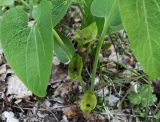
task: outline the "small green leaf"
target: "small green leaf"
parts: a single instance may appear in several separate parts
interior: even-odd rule
[[[75,34],[73,38],[74,40],[78,41],[78,42],[80,45],[84,45],[91,42],[95,40],[98,32],[97,27],[95,22],[85,28],[76,33]]]
[[[52,12],[52,21],[54,28],[59,22],[65,15],[72,2],[72,0],[52,0],[53,7]]]
[[[68,74],[71,79],[77,79],[81,77],[82,67],[83,69],[83,62],[81,57],[77,54],[75,54],[72,59],[69,65],[68,70]]]
[[[159,24],[160,26],[160,0],[117,0],[119,1],[119,5],[121,16],[123,23],[124,27],[127,32],[128,37],[131,44],[131,48],[138,61],[139,61],[144,70],[149,76],[150,79],[154,79],[160,76],[160,29]]]
[[[135,105],[139,105],[140,104],[144,107],[146,107],[152,105],[157,99],[155,95],[153,93],[153,89],[151,85],[145,84],[143,85],[138,89],[138,93],[134,93],[129,95],[129,97],[128,97],[131,103]]]
[[[59,45],[61,44],[59,44],[57,39],[55,37],[54,42],[54,50],[56,55],[60,61],[60,62],[65,63],[69,63],[71,59],[70,58],[71,55],[73,57],[75,53],[75,49],[72,43],[66,36],[61,33],[59,33],[59,35],[61,38],[63,42],[66,49],[68,50],[69,54],[70,55],[67,54],[64,48]]]
[[[10,9],[9,11],[5,13],[2,19],[0,28],[1,38],[1,42],[3,50],[8,62],[17,75],[30,90],[35,94],[39,96],[45,96],[47,87],[48,85],[48,79],[49,81],[52,66],[53,46],[52,24],[51,15],[52,5],[50,1],[43,0],[38,6],[37,8],[33,10],[33,18],[34,18],[36,22],[35,23],[32,27],[28,27],[28,23],[29,19],[27,13],[24,11],[20,9],[14,8]]]
[[[95,108],[97,104],[97,99],[93,91],[86,91],[82,97],[81,100],[80,107],[83,112],[91,112],[94,108],[95,110]]]
[[[15,0],[0,0],[0,6],[4,6],[13,5],[14,1]]]
[[[129,100],[133,105],[137,105],[141,104],[141,96],[138,94],[131,94],[131,96],[130,94],[128,98]]]

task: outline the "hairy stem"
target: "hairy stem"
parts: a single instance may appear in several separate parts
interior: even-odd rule
[[[114,13],[116,9],[117,0],[115,0],[115,1],[112,6],[112,8],[109,14],[105,19],[105,21],[102,33],[98,41],[98,43],[95,56],[95,60],[93,66],[92,74],[91,85],[91,90],[94,90],[94,85],[96,74],[97,67],[99,60],[99,56],[103,43],[108,30],[110,24],[114,15]]]

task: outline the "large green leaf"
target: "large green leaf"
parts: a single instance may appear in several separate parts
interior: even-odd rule
[[[114,0],[101,0],[101,2],[98,1],[100,0],[93,0],[91,7],[91,11],[94,16],[101,17],[107,17],[109,13],[112,6]]]
[[[109,14],[111,11],[112,6],[115,0],[101,0],[101,2],[98,1],[100,0],[93,0],[91,7],[91,12],[93,15],[93,16],[106,18],[110,15]],[[115,12],[109,27],[109,31],[107,32],[112,33],[117,32],[123,28],[121,21],[120,14],[118,9],[118,5],[116,6],[117,8]],[[105,22],[101,19],[102,20],[98,20],[97,25],[101,26],[101,29],[104,26],[102,26],[104,23]]]
[[[156,77],[160,76],[160,0],[119,0],[119,6],[122,19],[125,30],[126,30],[129,37],[129,41],[130,41],[133,52],[140,63],[144,70],[149,76],[151,79],[155,79]]]
[[[4,15],[2,19],[0,31],[1,31],[1,42],[4,52],[8,62],[17,75],[32,92],[39,96],[45,96],[49,78],[50,77],[52,62],[53,43],[52,26],[51,14],[52,6],[51,2],[49,2],[45,0],[43,0],[38,6],[37,8],[33,10],[33,18],[35,19],[35,23],[32,27],[28,27],[28,21],[29,19],[27,15],[23,10],[15,8],[11,9],[7,12]]]
[[[12,5],[14,2],[14,0],[0,0],[0,6],[8,5]]]
[[[51,0],[53,5],[52,14],[52,18],[53,26],[56,26],[60,20],[64,17],[67,11],[67,10],[70,6],[72,2],[72,0]]]

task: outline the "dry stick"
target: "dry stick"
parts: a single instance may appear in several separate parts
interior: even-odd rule
[[[122,100],[119,101],[118,106],[120,106],[119,110],[120,109],[121,111],[122,108],[121,107],[123,102],[127,96],[131,91],[131,86],[127,91],[127,92],[122,99]]]
[[[51,107],[47,108],[48,109],[43,108],[41,109],[37,109],[37,111],[49,111],[47,110],[51,111],[55,109],[61,108],[65,108],[70,107],[69,105],[67,106],[59,106],[53,107],[55,106]],[[26,110],[32,110],[34,108],[25,108],[18,106],[13,105],[12,107],[21,109]]]
[[[37,111],[47,111],[51,113],[54,117],[57,122],[59,122],[59,121],[55,114],[49,109],[50,110],[46,109],[37,109]],[[34,109],[30,108],[23,108],[18,106],[14,106],[12,107],[20,109],[23,113],[24,111],[22,110],[31,110],[32,111]]]
[[[54,107],[50,107],[47,109],[42,108],[44,109],[37,109],[37,111],[47,111],[51,113],[53,115],[57,122],[59,122],[59,120],[58,119],[52,111],[53,110],[58,108],[62,108],[71,107],[69,106],[55,106],[57,107],[52,106]],[[34,109],[32,108],[21,108],[23,107],[13,105],[12,107],[20,109],[23,113],[24,111],[22,110],[28,110],[32,111]]]
[[[154,112],[155,115],[158,111],[160,107],[160,100],[157,106],[155,111]]]
[[[130,83],[127,81],[135,80],[133,81],[137,81],[137,80],[142,78],[146,75],[139,75],[141,76],[130,77],[124,78],[113,80],[108,80],[111,82],[117,84],[122,82],[123,83]],[[123,82],[124,81],[126,82]]]
[[[114,43],[111,36],[109,36],[111,42],[115,50],[116,54],[117,61],[119,62],[119,59],[118,52]]]
[[[139,117],[143,117],[141,115],[137,115],[127,114],[118,114],[112,113],[112,115],[117,116],[125,116],[136,117],[134,118]],[[108,113],[99,113],[102,115],[108,115]],[[149,115],[151,116],[146,116],[149,118],[154,118],[156,117]]]

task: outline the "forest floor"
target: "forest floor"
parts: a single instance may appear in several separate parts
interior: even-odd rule
[[[67,72],[67,65],[61,64],[58,59],[54,55],[53,61],[53,65],[52,72],[49,83],[46,97],[40,98],[32,94],[20,81],[7,63],[4,56],[2,48],[0,51],[0,121],[5,122],[6,120],[9,122],[146,122],[159,121],[160,112],[159,108],[160,104],[158,102],[160,98],[160,79],[151,82],[147,80],[146,75],[143,71],[133,55],[128,42],[127,37],[124,31],[122,31],[109,37],[106,37],[101,53],[100,58],[100,62],[98,66],[96,79],[95,86],[95,92],[97,96],[98,102],[96,109],[91,113],[82,113],[79,107],[80,99],[82,95],[82,89],[80,85],[79,81],[74,81],[69,78]],[[68,13],[59,26],[64,29],[65,28],[69,29],[66,31],[68,37],[72,38],[73,32],[78,30],[81,23],[80,19],[75,17],[75,15],[77,12],[74,7],[68,11]],[[90,70],[92,59],[90,54],[83,54],[82,56],[85,61],[82,74],[83,78],[86,82],[86,86],[90,84],[86,81],[90,75]],[[147,84],[151,84],[151,95],[152,96],[148,97],[149,94],[147,90]],[[147,107],[143,105],[146,101],[150,103]],[[70,25],[68,28],[66,25]]]

